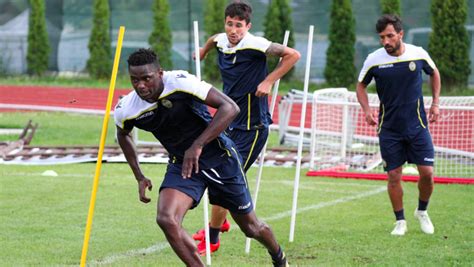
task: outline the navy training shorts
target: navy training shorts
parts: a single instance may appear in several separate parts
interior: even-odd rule
[[[434,149],[431,136],[427,128],[421,127],[411,133],[407,134],[403,134],[383,128],[379,136],[380,147],[384,168],[385,171],[390,171],[401,166],[406,162],[426,166],[434,166]]]
[[[182,164],[177,164],[169,163],[167,169],[164,179],[160,187],[160,191],[165,188],[172,188],[184,193],[191,197],[194,201],[193,205],[191,209],[195,208],[199,203],[207,186],[208,189],[209,199],[211,204],[218,205],[227,209],[232,213],[243,214],[247,214],[253,210],[253,206],[250,193],[248,188],[248,184],[241,165],[242,158],[233,147],[231,150],[231,156],[223,155],[221,163],[214,168],[206,169],[202,169],[196,174],[194,172],[191,178],[184,179],[181,174]]]
[[[226,133],[232,140],[236,145],[237,149],[243,158],[242,162],[245,173],[252,165],[255,162],[264,146],[268,137],[268,127],[263,127],[259,129],[247,130],[235,129],[227,129]]]

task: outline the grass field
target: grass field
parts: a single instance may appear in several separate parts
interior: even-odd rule
[[[474,187],[465,185],[436,185],[429,209],[436,230],[434,235],[424,235],[412,213],[417,203],[417,189],[415,183],[405,183],[405,208],[409,231],[404,237],[390,237],[394,219],[383,181],[373,181],[306,177],[302,171],[298,203],[299,210],[294,243],[288,242],[294,173],[295,168],[275,168],[267,167],[264,171],[256,214],[270,224],[283,247],[292,265],[305,266],[472,266],[474,259]],[[0,266],[51,265],[79,265],[94,172],[96,164],[72,164],[70,165],[34,166],[0,165]],[[103,164],[88,255],[88,265],[132,266],[183,266],[168,244],[164,236],[155,222],[157,191],[165,170],[165,165],[147,164],[142,165],[145,174],[153,180],[152,203],[146,204],[139,203],[136,183],[127,164]],[[30,117],[41,125],[32,142],[37,145],[82,144],[98,145],[102,121],[102,117],[54,113],[0,113],[0,127],[22,127]],[[251,255],[244,254],[245,238],[234,223],[232,230],[222,235],[222,246],[213,256],[213,266],[270,266],[270,259],[265,249],[256,242],[252,242]],[[190,233],[202,227],[203,222],[202,205],[187,214],[183,224]],[[252,190],[255,184],[256,168],[251,168],[248,178]],[[48,169],[58,172],[58,177],[40,175]],[[109,128],[108,143],[113,144],[113,124]]]

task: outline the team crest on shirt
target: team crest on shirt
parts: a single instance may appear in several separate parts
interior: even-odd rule
[[[409,68],[411,71],[415,71],[416,69],[416,63],[412,61],[409,63]]]
[[[167,99],[163,99],[162,98],[161,103],[164,107],[169,109],[172,108],[173,105],[171,101]]]

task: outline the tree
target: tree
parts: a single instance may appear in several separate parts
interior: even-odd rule
[[[155,52],[158,55],[161,66],[166,69],[172,69],[173,65],[172,60],[172,37],[171,30],[169,24],[168,18],[169,14],[169,4],[167,0],[154,0],[152,9],[153,11],[153,20],[154,18],[153,30],[149,37],[148,41],[151,47]]]
[[[108,0],[94,0],[93,21],[93,25],[88,46],[90,56],[87,62],[87,69],[90,75],[95,78],[107,78],[111,72],[111,45],[109,33],[109,18],[110,14]]]
[[[226,0],[207,0],[205,9],[206,11],[204,19],[205,41],[213,35],[219,33],[223,31],[224,19],[224,15]],[[217,54],[215,51],[211,51],[211,52],[207,54],[204,62],[206,67],[204,69],[204,74],[206,79],[210,81],[218,81],[220,78],[220,73],[217,64]]]
[[[28,74],[33,75],[42,75],[48,68],[48,62],[50,50],[48,35],[46,27],[45,10],[45,5],[43,0],[30,0],[29,26],[28,30],[28,34],[27,63],[27,70]]]
[[[469,51],[470,43],[465,26],[467,14],[467,4],[465,0],[433,0],[431,5],[432,21],[432,26],[433,30],[430,35],[429,44],[429,51],[440,72],[443,85],[448,91],[452,90],[456,87],[466,87],[470,72],[470,66]]]
[[[324,72],[325,79],[330,86],[341,87],[348,87],[355,83],[355,75],[356,71],[354,63],[355,51],[354,47],[355,41],[355,21],[353,17],[351,4],[351,0],[333,0],[332,3],[330,18],[329,39],[330,43],[326,53],[326,64]]]
[[[289,5],[288,0],[271,0],[268,6],[268,9],[264,21],[264,37],[273,42],[279,43],[283,43],[284,35],[286,30],[290,30],[290,34],[288,42],[288,47],[294,47],[294,33],[291,16],[292,11]],[[275,68],[278,62],[279,58],[272,57],[268,59],[268,66],[270,71]],[[293,67],[284,77],[285,80],[289,80],[293,74],[294,70]]]
[[[392,14],[396,15],[401,16],[401,10],[400,1],[398,0],[380,0],[380,2],[382,10],[382,14]]]

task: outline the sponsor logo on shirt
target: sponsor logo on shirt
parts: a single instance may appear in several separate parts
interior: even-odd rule
[[[393,64],[386,64],[382,65],[379,65],[378,68],[381,69],[385,68],[389,68],[393,67]]]
[[[138,120],[139,120],[150,116],[154,114],[154,113],[153,111],[149,111],[145,113],[144,113],[135,119]]]
[[[416,63],[412,61],[412,62],[409,63],[409,68],[411,71],[415,71],[416,69]]]
[[[178,74],[177,73],[176,78],[185,78],[187,77],[183,74]]]

